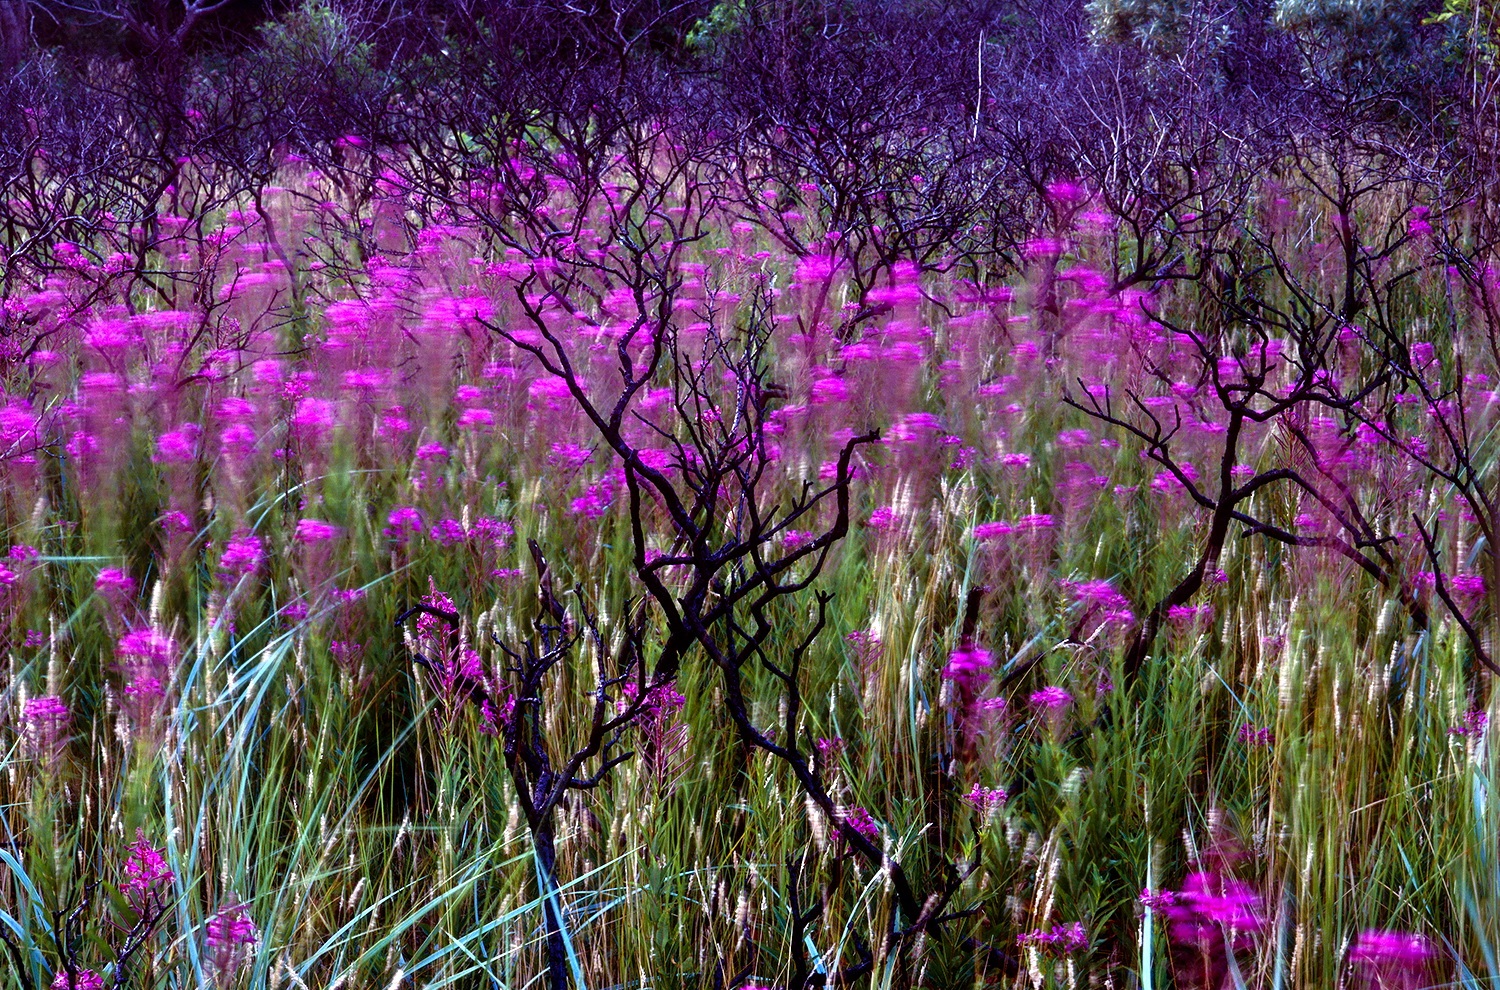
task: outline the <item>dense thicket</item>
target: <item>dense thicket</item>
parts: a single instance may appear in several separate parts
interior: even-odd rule
[[[1079,180],[1148,229],[1175,198],[1223,185],[1229,211],[1248,180],[1315,146],[1379,145],[1418,169],[1441,170],[1452,196],[1480,192],[1492,168],[1489,13],[1463,5],[1445,12],[1393,1],[1347,7],[1339,4],[993,0],[812,3],[805,0],[732,0],[728,2],[493,0],[388,4],[315,0],[269,10],[233,3],[6,0],[4,50],[15,67],[0,84],[0,169],[8,194],[0,212],[6,272],[45,271],[57,242],[95,243],[107,215],[118,225],[104,240],[141,261],[157,233],[155,219],[187,161],[211,166],[216,194],[227,199],[262,189],[291,154],[341,169],[340,140],[419,150],[455,182],[492,167],[507,141],[562,129],[597,152],[641,120],[668,120],[701,157],[824,189],[820,207],[857,253],[879,239],[882,256],[1008,267],[1044,209],[1040,192],[1058,179]]]

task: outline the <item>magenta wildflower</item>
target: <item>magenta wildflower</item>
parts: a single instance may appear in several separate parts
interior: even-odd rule
[[[420,533],[423,528],[423,518],[421,512],[413,507],[406,506],[393,509],[388,516],[387,525],[383,531],[384,535],[391,540],[399,542],[404,541]]]
[[[172,533],[184,533],[191,532],[194,528],[191,519],[183,512],[179,510],[169,510],[160,516],[160,522],[163,528]]]
[[[1023,247],[1025,255],[1029,258],[1046,258],[1058,256],[1063,251],[1063,243],[1056,238],[1038,237],[1026,241]]]
[[[418,634],[431,640],[441,637],[448,628],[444,620],[425,612],[417,617],[416,626]],[[429,578],[429,593],[423,596],[421,600],[423,604],[431,608],[451,613],[455,611],[455,604],[451,596],[437,590],[435,583]]]
[[[317,398],[302,398],[297,403],[289,421],[293,435],[297,437],[310,446],[320,443],[325,435],[338,423],[338,407],[333,401]],[[294,385],[291,390],[296,391],[298,386]]]
[[[879,838],[879,827],[868,810],[861,806],[856,806],[846,810],[843,814],[843,821],[847,826],[870,842],[877,842]]]
[[[482,681],[486,675],[482,659],[479,653],[472,649],[465,649],[461,651],[459,666],[459,672],[463,677],[478,681]]]
[[[220,569],[231,577],[251,576],[258,572],[265,559],[264,544],[253,531],[241,529],[225,543],[220,562]]]
[[[1212,605],[1206,603],[1199,605],[1191,605],[1173,606],[1167,610],[1167,617],[1170,623],[1178,627],[1188,626],[1200,620],[1211,620],[1213,613]]]
[[[363,644],[354,641],[338,640],[330,640],[329,645],[329,654],[341,667],[350,668],[356,666],[363,652]]]
[[[1049,686],[1032,693],[1029,697],[1029,703],[1034,707],[1050,712],[1057,712],[1067,708],[1073,702],[1073,696],[1064,688],[1057,686]]]
[[[306,544],[315,544],[324,542],[337,538],[341,532],[340,527],[322,520],[310,518],[305,518],[298,521],[294,536],[295,541]]]
[[[963,798],[987,817],[994,809],[1003,805],[1008,801],[1009,795],[1002,787],[989,788],[976,783]]]
[[[456,629],[446,619],[424,612],[416,620],[418,654],[442,703],[443,720],[446,724],[457,718],[472,699],[479,708],[480,730],[497,735],[508,722],[514,707],[514,699],[507,699],[502,705],[478,699],[474,692],[476,687],[489,692],[497,690],[488,674],[481,656],[477,651],[464,645]],[[420,599],[424,605],[443,612],[455,613],[456,607],[452,597],[438,590],[435,581],[429,577],[429,592]]]
[[[480,517],[474,521],[467,534],[470,538],[480,541],[485,541],[498,550],[509,546],[514,533],[514,525],[507,521],[489,517]]]
[[[127,697],[134,700],[139,704],[154,707],[156,702],[165,697],[165,686],[159,677],[149,676],[138,676],[127,683],[124,690]]]
[[[1430,941],[1419,934],[1388,930],[1366,929],[1356,938],[1349,952],[1350,960],[1366,984],[1374,990],[1414,990],[1426,984],[1426,970],[1435,953]]]
[[[239,970],[249,958],[249,949],[258,942],[259,932],[245,907],[232,894],[228,901],[206,921],[204,926],[208,960],[217,984],[226,985],[232,982]]]
[[[815,741],[815,747],[820,756],[825,760],[834,759],[845,750],[845,741],[840,737],[827,738],[822,736]]]
[[[1456,574],[1451,577],[1451,583],[1454,593],[1459,596],[1472,599],[1482,598],[1485,593],[1485,580],[1483,574]]]
[[[660,781],[678,765],[678,758],[689,742],[689,728],[679,716],[687,700],[671,683],[660,683],[648,688],[645,700],[635,716],[634,724],[643,736],[643,759]],[[627,683],[622,690],[623,697],[617,702],[617,710],[623,713],[628,710],[639,696],[640,688],[637,684]]]
[[[1067,180],[1058,180],[1049,184],[1046,188],[1047,198],[1055,203],[1067,206],[1074,206],[1086,202],[1090,196],[1088,192],[1081,184]]]
[[[458,519],[447,518],[439,521],[430,529],[429,538],[443,547],[450,547],[465,542],[469,536]]]
[[[502,705],[496,706],[490,698],[484,698],[480,707],[480,730],[487,735],[500,736],[509,725],[513,717],[516,704],[514,696],[507,698]]]
[[[1196,937],[1201,925],[1218,925],[1243,933],[1257,933],[1264,925],[1260,896],[1249,884],[1221,874],[1201,871],[1189,874],[1181,891],[1176,892],[1177,913],[1173,915],[1175,933]]]
[[[590,449],[574,443],[552,443],[548,461],[555,465],[576,469],[581,467],[592,459],[593,453]]]
[[[993,717],[1000,715],[1007,707],[1006,698],[997,696],[976,701],[974,709],[977,713]]]
[[[129,714],[133,730],[138,733],[150,729],[161,712],[178,654],[177,645],[171,638],[152,628],[139,628],[130,631],[118,641],[116,648],[124,680],[125,710]]]
[[[1463,716],[1462,725],[1448,728],[1448,735],[1467,738],[1477,738],[1483,735],[1490,718],[1486,712],[1478,710],[1471,710]]]
[[[92,970],[84,969],[75,971],[71,978],[66,970],[59,969],[55,974],[50,986],[52,990],[104,990],[104,982],[101,976]]]
[[[1270,727],[1256,728],[1248,722],[1240,726],[1238,732],[1238,740],[1242,743],[1253,747],[1268,746],[1274,743],[1274,732]]]
[[[1255,937],[1265,926],[1261,897],[1250,885],[1217,871],[1200,871],[1188,875],[1180,892],[1159,892],[1155,906],[1165,915],[1169,937],[1174,945],[1174,958],[1180,984],[1187,986],[1214,990],[1223,985],[1229,970],[1230,956],[1253,948]]]
[[[973,644],[965,644],[953,651],[941,675],[971,688],[975,688],[989,678],[994,662],[993,658],[989,652]]]
[[[782,535],[783,542],[787,550],[793,551],[812,542],[815,538],[815,534],[811,532],[793,529],[786,529]]]
[[[1072,430],[1065,430],[1058,433],[1056,439],[1057,446],[1064,449],[1075,449],[1090,446],[1093,442],[1093,436],[1090,430],[1084,429],[1076,429]]]
[[[997,540],[1015,532],[1015,528],[1010,523],[1002,521],[994,521],[979,524],[974,527],[973,534],[975,540],[981,542]]]
[[[649,690],[641,713],[648,717],[655,718],[673,714],[685,707],[686,699],[672,684],[662,683]],[[633,696],[635,692],[631,689],[635,686],[630,684],[625,690],[626,696]]]
[[[1087,617],[1095,617],[1105,624],[1122,626],[1131,624],[1135,618],[1128,599],[1107,580],[1097,580],[1084,582],[1064,582],[1064,587],[1069,589]]]
[[[103,568],[96,577],[95,586],[96,591],[111,596],[127,596],[135,590],[135,583],[123,569],[117,568]]]
[[[118,641],[116,650],[122,657],[154,664],[166,664],[175,660],[176,646],[172,639],[155,629],[147,627],[131,630]]]
[[[138,912],[144,913],[153,907],[159,907],[175,875],[168,865],[162,852],[145,839],[143,830],[137,828],[136,841],[130,845],[124,869],[125,877],[120,889]]]
[[[27,701],[23,713],[23,721],[29,724],[66,722],[69,716],[68,708],[61,698],[54,696],[42,696]]]
[[[48,761],[56,760],[66,742],[66,731],[70,717],[69,709],[59,696],[41,696],[27,701],[22,711],[22,721],[28,742],[37,756]]]
[[[1066,955],[1087,948],[1089,942],[1086,930],[1080,921],[1069,924],[1054,926],[1046,930],[1040,928],[1017,934],[1017,945],[1024,947],[1035,947],[1057,955]]]
[[[1149,887],[1142,889],[1138,897],[1141,904],[1147,908],[1156,911],[1162,911],[1176,904],[1176,893],[1170,890],[1153,890]]]
[[[599,519],[607,513],[614,500],[614,488],[609,479],[606,478],[587,487],[584,495],[571,501],[569,510],[575,515],[579,515],[589,519]]]
[[[884,643],[871,632],[864,630],[857,630],[846,634],[845,639],[853,651],[856,663],[867,674],[881,655]]]
[[[198,430],[196,424],[186,424],[176,430],[160,434],[157,439],[157,451],[152,460],[158,463],[169,464],[189,463],[194,460],[196,453],[196,437]]]
[[[460,414],[455,422],[456,427],[463,430],[486,430],[494,426],[495,420],[495,413],[488,408],[477,407],[464,409]]]

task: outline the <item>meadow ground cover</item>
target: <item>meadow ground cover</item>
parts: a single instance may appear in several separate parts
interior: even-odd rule
[[[860,162],[806,119],[751,141],[679,108],[610,117],[602,103],[499,120],[428,87],[388,114],[448,113],[430,134],[269,145],[252,189],[204,142],[147,191],[141,216],[78,210],[89,177],[32,148],[8,190],[0,424],[0,797],[0,945],[5,987],[909,987],[1482,987],[1500,979],[1500,845],[1489,728],[1500,616],[1500,509],[1492,434],[1500,415],[1500,300],[1485,179],[1465,188],[1447,155],[1305,117],[1242,155],[1190,113],[1121,135],[1170,134],[1174,159],[1130,175],[1054,168],[988,215],[945,205],[973,175],[1007,174],[994,144],[964,160],[970,108],[945,130],[880,121]],[[332,15],[309,8],[269,38],[284,48]],[[214,135],[221,103],[190,105],[176,125]]]

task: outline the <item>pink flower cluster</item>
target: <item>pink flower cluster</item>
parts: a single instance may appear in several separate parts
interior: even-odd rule
[[[1056,713],[1066,709],[1073,701],[1073,696],[1064,688],[1057,686],[1047,686],[1032,693],[1028,700],[1032,706],[1047,712]]]
[[[988,651],[971,643],[960,645],[951,655],[942,672],[943,677],[957,682],[975,691],[990,678],[994,663],[994,659]]]
[[[124,680],[125,709],[130,717],[133,731],[140,733],[148,731],[162,712],[172,678],[178,652],[177,644],[168,636],[153,628],[146,627],[131,630],[117,642],[116,650]]]
[[[782,542],[787,551],[794,551],[812,542],[816,536],[813,532],[794,529],[787,529],[782,534]]]
[[[1414,990],[1427,984],[1426,972],[1435,953],[1429,939],[1413,933],[1390,930],[1366,929],[1354,941],[1349,952],[1349,960],[1364,984],[1374,990]]]
[[[300,543],[312,545],[330,541],[336,539],[342,532],[341,528],[323,520],[312,518],[305,518],[298,521],[293,538]]]
[[[1230,967],[1231,956],[1250,949],[1265,923],[1261,897],[1250,885],[1216,870],[1201,870],[1188,875],[1180,891],[1142,892],[1142,901],[1165,915],[1169,937],[1174,945],[1174,956],[1180,985],[1208,990],[1216,990],[1223,985]]]
[[[1218,938],[1221,930],[1226,929],[1234,933],[1237,942],[1263,929],[1262,898],[1249,884],[1217,872],[1199,871],[1188,875],[1181,890],[1174,893],[1172,903],[1165,909],[1172,923],[1171,932],[1174,939],[1181,942],[1194,942],[1207,938]]]
[[[861,806],[855,806],[844,811],[842,818],[845,825],[872,843],[878,842],[880,832],[879,827],[868,810]]]
[[[136,590],[136,584],[122,568],[102,568],[95,580],[95,590],[113,603],[118,604],[122,602]]]
[[[1012,535],[1023,534],[1052,529],[1056,524],[1054,516],[1050,514],[1039,513],[1022,516],[1013,522],[997,521],[982,523],[975,526],[973,534],[975,540],[981,542],[996,541]]]
[[[1135,621],[1135,615],[1131,609],[1129,600],[1106,579],[1082,582],[1062,582],[1064,588],[1071,593],[1075,601],[1081,608],[1086,618],[1095,619],[1106,625],[1127,626]]]
[[[387,518],[387,525],[383,531],[384,535],[394,542],[404,542],[421,533],[423,529],[423,516],[417,508],[403,505],[390,511]]]
[[[1485,580],[1483,574],[1471,573],[1443,574],[1443,579],[1446,590],[1456,598],[1472,602],[1483,597],[1485,593]],[[1419,587],[1429,590],[1436,589],[1438,575],[1431,571],[1422,571],[1415,574],[1414,583]]]
[[[1201,621],[1206,622],[1211,620],[1213,616],[1213,608],[1212,604],[1174,606],[1168,609],[1166,615],[1169,622],[1175,627],[1180,628],[1193,625]]]
[[[222,572],[231,579],[254,575],[259,571],[265,559],[264,543],[253,531],[241,529],[225,542],[219,565]]]
[[[1483,735],[1488,724],[1489,717],[1486,712],[1478,710],[1471,710],[1463,716],[1462,725],[1448,728],[1448,735],[1467,738],[1478,738]]]
[[[516,701],[515,696],[507,696],[504,702],[498,705],[487,696],[480,702],[480,731],[487,735],[501,736],[509,725],[514,716]]]
[[[857,630],[847,634],[844,639],[849,645],[854,654],[855,661],[863,673],[869,674],[873,669],[876,662],[881,656],[884,645],[882,641],[871,632],[863,630]]]
[[[36,756],[50,763],[58,760],[66,743],[66,731],[70,718],[70,712],[65,702],[58,696],[42,696],[26,701],[22,711],[22,721],[28,742]]]
[[[141,913],[160,908],[169,886],[173,882],[175,875],[168,865],[162,852],[145,839],[143,830],[137,829],[137,840],[130,845],[124,869],[125,877],[121,884],[121,890],[134,908]]]
[[[428,533],[430,539],[441,546],[447,548],[468,542],[500,549],[508,546],[515,530],[509,522],[482,516],[466,528],[460,519],[449,518],[441,519],[431,527]]]
[[[995,809],[1004,805],[1009,800],[1009,795],[1005,789],[998,787],[985,787],[976,782],[969,792],[963,798],[972,805],[986,817]]]
[[[1256,747],[1271,746],[1274,742],[1274,731],[1269,727],[1257,728],[1248,722],[1239,727],[1237,737],[1240,742],[1249,746]]]
[[[76,970],[71,976],[65,969],[59,969],[55,974],[50,986],[52,990],[104,990],[104,982],[101,976],[92,970],[84,969]]]
[[[1074,922],[1070,924],[1058,925],[1045,930],[1040,928],[1017,934],[1017,944],[1022,947],[1035,947],[1056,955],[1066,955],[1086,949],[1089,944],[1089,939],[1085,928],[1081,922]]]
[[[204,927],[207,959],[216,985],[227,986],[232,983],[239,970],[250,959],[250,950],[259,940],[259,932],[245,907],[232,894],[228,901],[207,920]]]
[[[647,689],[646,697],[635,718],[634,724],[644,737],[643,757],[649,769],[661,776],[672,768],[676,759],[688,744],[688,729],[679,716],[687,700],[671,683],[659,683]],[[640,686],[634,683],[627,683],[622,690],[624,697],[617,702],[617,709],[622,712],[628,710],[639,696]]]

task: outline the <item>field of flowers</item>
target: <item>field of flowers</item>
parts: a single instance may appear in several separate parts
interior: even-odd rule
[[[7,296],[1,425],[0,927],[6,988],[713,987],[1480,987],[1500,979],[1500,836],[1488,742],[1497,560],[1493,432],[1500,411],[1493,272],[1443,253],[1466,218],[1395,182],[1361,198],[1316,169],[1257,188],[1243,216],[1205,194],[1157,218],[1159,234],[1201,277],[1122,278],[1155,249],[1084,182],[1052,181],[1012,272],[883,251],[879,229],[855,246],[830,221],[822,187],[714,173],[661,134],[602,167],[543,144],[515,148],[500,171],[429,197],[420,162],[344,140],[341,175],[288,155],[254,201],[214,202],[211,176],[186,170],[165,196],[149,255],[63,243],[64,269]]]

